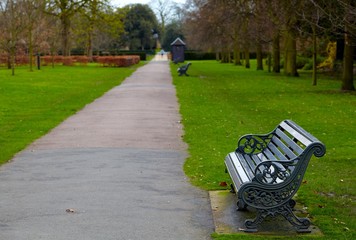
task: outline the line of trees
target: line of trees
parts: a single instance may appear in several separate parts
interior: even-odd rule
[[[128,5],[122,8],[115,8],[109,4],[109,0],[0,0],[0,56],[7,56],[7,64],[14,72],[16,55],[27,55],[31,60],[35,54],[46,54],[53,55],[60,54],[64,56],[69,56],[75,50],[79,50],[89,57],[93,56],[94,52],[108,52],[113,49],[128,49],[132,50],[152,48],[155,42],[152,38],[152,33],[158,29],[158,25],[156,17],[149,6],[140,4]],[[30,68],[32,71],[32,61],[30,60]]]
[[[297,65],[297,57],[299,50],[307,45],[312,46],[313,68],[313,85],[317,85],[316,68],[316,61],[320,43],[338,41],[343,48],[342,90],[355,90],[353,82],[354,75],[353,64],[356,41],[356,2],[352,0],[292,0],[288,1],[272,0],[187,0],[184,5],[173,4],[171,0],[151,0],[151,6],[139,4],[130,5],[116,9],[110,5],[109,0],[0,0],[0,56],[7,56],[7,65],[14,70],[16,55],[28,55],[30,59],[36,54],[44,54],[69,56],[74,50],[78,49],[91,58],[95,52],[126,48],[132,50],[153,49],[156,43],[154,36],[159,37],[165,50],[169,50],[171,42],[177,37],[185,39],[191,49],[202,49],[221,53],[221,62],[231,62],[230,52],[234,53],[233,60],[236,65],[242,65],[241,56],[244,56],[243,64],[249,68],[249,52],[256,52],[258,70],[263,68],[263,53],[271,53],[272,72],[280,73],[282,58],[285,75],[298,76]],[[28,62],[32,71],[32,61]]]
[[[356,2],[352,0],[291,0],[287,1],[273,0],[188,0],[186,7],[187,11],[185,17],[185,35],[190,48],[200,48],[221,53],[222,61],[230,61],[230,52],[234,52],[233,62],[237,65],[242,65],[241,55],[245,56],[244,65],[249,68],[249,52],[256,52],[257,58],[257,69],[263,69],[262,52],[270,52],[272,57],[272,71],[277,73],[281,71],[280,63],[282,58],[284,63],[284,73],[293,76],[298,76],[297,67],[297,58],[298,50],[303,47],[306,42],[311,42],[314,66],[313,85],[316,85],[316,59],[320,42],[342,40],[343,52],[343,64],[342,90],[355,90],[353,82],[353,64],[356,42]]]

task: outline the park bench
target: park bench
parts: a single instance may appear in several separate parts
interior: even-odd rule
[[[187,71],[189,67],[191,64],[189,61],[188,63],[179,67],[177,71],[178,71],[179,75],[180,76],[184,75],[183,74],[187,76],[189,76],[187,73]]]
[[[237,194],[237,202],[238,210],[245,210],[248,206],[257,210],[256,219],[249,219],[245,220],[245,232],[256,232],[259,224],[268,216],[274,217],[278,215],[282,215],[287,220],[296,228],[297,232],[309,232],[310,220],[307,218],[299,218],[293,213],[293,209],[296,203],[292,198],[300,187],[310,159],[313,154],[317,157],[321,157],[326,153],[325,145],[294,122],[290,120],[284,120],[273,131],[267,134],[255,135],[251,134],[242,136],[239,140],[237,149],[226,156],[225,161],[226,169],[232,180],[232,192]]]

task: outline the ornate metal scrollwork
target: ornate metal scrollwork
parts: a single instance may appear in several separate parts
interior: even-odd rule
[[[300,218],[295,215],[292,210],[289,204],[288,203],[286,204],[275,208],[267,209],[258,209],[257,215],[255,219],[248,219],[245,221],[246,231],[250,231],[253,232],[257,231],[257,227],[267,216],[271,216],[274,217],[278,214],[280,214],[294,226],[296,227],[298,233],[299,232],[310,232],[309,228],[310,224],[310,220],[307,218]]]
[[[273,217],[280,213],[286,219],[294,226],[295,226],[298,232],[309,232],[308,228],[310,225],[309,219],[305,218],[299,218],[293,213],[292,209],[294,206],[292,198],[298,190],[303,175],[297,173],[289,183],[283,184],[278,188],[268,186],[266,187],[261,186],[259,183],[249,183],[245,185],[240,188],[238,193],[239,201],[247,205],[257,209],[257,217],[253,220],[249,219],[245,221],[245,225],[248,231],[257,231],[257,227],[268,215]]]
[[[262,209],[274,207],[285,204],[287,202],[291,199],[298,189],[300,184],[299,183],[300,179],[298,176],[288,184],[284,184],[283,187],[277,188],[273,188],[267,187],[265,188],[252,183],[251,184],[247,184],[240,189],[239,190],[238,195],[239,199],[240,199],[248,205],[254,208],[258,209],[262,208]]]
[[[326,149],[325,145],[319,142],[313,144],[314,151],[314,155],[317,157],[321,157],[326,153]]]
[[[265,184],[267,183],[272,184],[285,181],[291,176],[291,172],[289,168],[290,166],[294,166],[298,163],[295,161],[264,161],[257,165],[255,169],[255,180],[260,183]]]
[[[267,146],[273,136],[274,135],[271,134],[267,135],[246,135],[240,138],[238,143],[238,147],[236,150],[243,153],[251,155],[261,153]]]
[[[238,146],[235,153],[234,159],[228,158],[228,163],[235,171],[229,171],[236,186],[238,186],[237,192],[238,198],[238,209],[243,211],[247,206],[257,209],[257,217],[253,220],[246,220],[245,225],[248,231],[257,231],[257,226],[268,216],[282,215],[287,220],[296,227],[298,232],[307,232],[310,225],[309,219],[296,217],[292,211],[296,203],[292,198],[298,190],[300,186],[310,160],[313,155],[320,157],[324,155],[326,150],[324,144],[303,129],[291,120],[285,120],[274,130],[271,133],[262,135],[254,135],[250,134],[241,137],[238,142]]]

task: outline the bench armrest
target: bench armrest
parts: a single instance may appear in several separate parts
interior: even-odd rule
[[[239,201],[242,201],[242,204],[247,204],[247,205],[257,209],[270,209],[272,208],[276,210],[278,209],[278,206],[281,206],[289,202],[295,194],[299,188],[289,188],[288,186],[275,188],[270,186],[265,185],[261,185],[253,182],[250,182],[245,184],[241,187],[237,193]]]
[[[268,144],[271,140],[274,134],[270,133],[269,134],[259,135],[248,134],[241,137],[238,142],[238,146],[236,150],[238,152],[245,154],[249,154],[249,155],[261,153],[267,146]]]
[[[260,162],[256,167],[254,173],[255,178],[254,179],[258,182],[262,184],[273,184],[283,182],[288,179],[291,175],[292,169],[296,168],[300,161],[306,167],[313,153],[317,157],[322,157],[325,153],[325,146],[319,142],[315,142],[308,146],[301,155],[289,160],[271,160]]]
[[[258,164],[255,169],[255,180],[260,183],[263,184],[274,184],[276,183],[285,181],[286,179],[290,177],[290,171],[287,170],[292,166],[295,166],[297,163],[297,159],[293,159],[295,160],[289,160],[281,161],[283,160],[275,161],[264,161]]]

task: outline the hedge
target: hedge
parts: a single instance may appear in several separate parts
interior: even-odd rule
[[[184,52],[185,56],[185,60],[216,60],[216,53],[214,52],[204,52],[198,51],[188,50]],[[256,59],[256,52],[250,52],[250,59]],[[263,58],[267,57],[267,53],[263,53]],[[244,56],[243,53],[240,53],[241,60]],[[231,53],[231,57],[232,59],[234,55],[232,51]]]
[[[119,67],[126,67],[139,63],[140,59],[140,56],[136,55],[127,56],[129,55],[125,56],[105,56],[93,57],[94,62],[98,62],[99,63],[104,65],[102,66],[107,66],[114,67],[112,66]]]
[[[136,64],[140,62],[140,56],[136,55],[127,55],[125,56],[93,56],[92,59],[95,62],[102,64],[103,66],[126,67]],[[68,66],[72,66],[76,64],[86,65],[90,62],[90,58],[86,56],[51,56],[47,55],[40,57],[40,65],[45,66],[55,64],[62,64]],[[25,54],[20,56],[16,56],[16,66],[25,65],[29,65],[29,58]],[[0,65],[4,65],[8,63],[8,57],[4,55],[0,55]],[[34,64],[36,61],[36,55],[32,59]]]
[[[216,58],[216,54],[213,52],[209,52],[191,51],[186,51],[185,50],[184,55],[185,60],[215,60]]]

